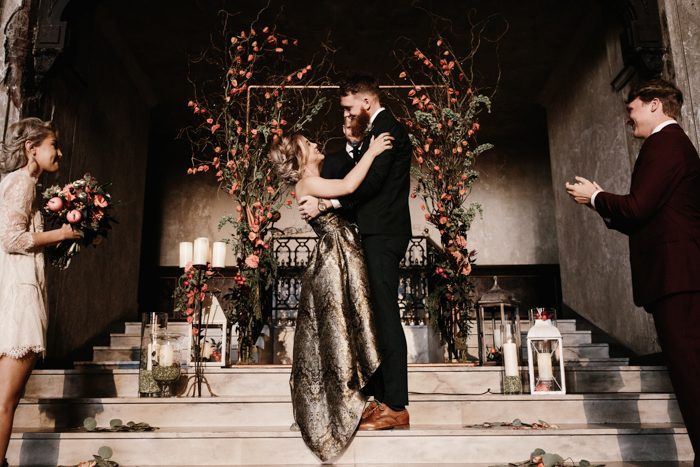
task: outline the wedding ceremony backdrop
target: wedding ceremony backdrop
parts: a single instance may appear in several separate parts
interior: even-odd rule
[[[98,250],[85,249],[64,272],[47,268],[50,317],[47,356],[30,380],[27,398],[104,398],[66,416],[67,402],[24,402],[18,416],[26,428],[49,419],[52,430],[81,424],[80,416],[106,417],[111,403],[139,395],[130,363],[139,360],[141,316],[156,312],[169,312],[171,321],[191,322],[201,288],[180,264],[180,243],[206,236],[211,242],[228,240],[226,262],[214,267],[223,293],[232,288],[238,314],[230,319],[249,330],[237,348],[256,349],[259,370],[234,369],[237,383],[225,382],[223,370],[209,370],[208,381],[220,397],[287,396],[288,366],[299,276],[316,239],[289,196],[272,180],[265,156],[272,135],[302,129],[328,153],[344,145],[336,87],[343,74],[372,73],[383,90],[383,104],[410,126],[416,151],[410,204],[413,236],[402,270],[400,301],[412,362],[427,364],[455,363],[459,377],[440,367],[413,367],[410,378],[427,408],[429,393],[451,391],[463,395],[500,390],[500,373],[466,372],[464,355],[479,356],[476,344],[454,340],[474,322],[480,301],[518,307],[525,322],[528,308],[556,308],[568,367],[567,390],[581,407],[554,414],[534,405],[522,412],[552,423],[631,423],[633,432],[593,433],[588,449],[603,446],[616,454],[600,460],[683,460],[692,456],[663,367],[626,366],[632,360],[644,361],[659,352],[652,320],[632,303],[627,239],[607,229],[593,213],[574,207],[563,187],[575,174],[591,178],[611,192],[626,193],[639,142],[630,136],[623,99],[632,85],[650,77],[671,79],[685,95],[681,124],[697,148],[699,142],[700,56],[700,7],[690,0],[484,1],[411,2],[395,0],[368,6],[343,2],[7,0],[0,5],[4,50],[0,53],[2,130],[21,117],[36,116],[55,121],[64,157],[59,175],[42,175],[43,187],[65,183],[88,172],[110,186],[117,223]],[[19,433],[11,447],[27,466],[58,459],[60,439],[34,453]],[[627,439],[644,422],[665,424],[654,446]],[[459,426],[493,422],[484,408],[467,417],[465,408]],[[649,410],[621,411],[649,398],[648,393],[660,394]],[[452,166],[438,163],[445,152],[466,155]],[[270,60],[260,71],[246,75],[258,55]],[[200,425],[216,424],[215,407],[198,407],[210,415]],[[439,171],[455,183],[446,188],[436,185]],[[430,302],[429,294],[436,290],[453,302]],[[509,422],[520,412],[504,409],[496,414]],[[266,463],[275,456],[264,449],[254,460]],[[219,108],[211,98],[217,94],[231,97]],[[250,164],[236,165],[240,153],[250,154]],[[143,422],[159,424],[154,407]],[[181,426],[164,414],[163,426]],[[471,461],[496,462],[486,454]]]

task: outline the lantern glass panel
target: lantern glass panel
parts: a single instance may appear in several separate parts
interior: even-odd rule
[[[511,325],[515,328],[512,332],[514,338],[517,345],[520,346],[520,319],[518,306],[513,303],[502,303],[490,304],[480,304],[477,316],[477,322],[479,351],[481,364],[501,364],[502,360],[502,349],[504,341],[503,334],[503,325]]]
[[[531,342],[533,359],[535,383],[533,389],[535,393],[561,392],[563,390],[561,382],[562,380],[561,363],[559,358],[560,340],[536,340]]]

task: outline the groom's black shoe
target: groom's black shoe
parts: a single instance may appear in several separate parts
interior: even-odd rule
[[[409,413],[406,409],[400,410],[394,410],[382,402],[377,404],[370,413],[360,422],[359,430],[378,430],[401,429],[410,429]]]

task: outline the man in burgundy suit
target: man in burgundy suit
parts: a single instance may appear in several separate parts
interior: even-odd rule
[[[645,139],[632,172],[630,194],[618,195],[605,192],[599,185],[577,176],[576,183],[566,185],[567,191],[574,200],[595,209],[609,227],[629,236],[630,256],[634,302],[652,315],[681,411],[695,452],[700,452],[700,161],[696,149],[676,121],[683,101],[682,93],[672,84],[663,80],[655,80],[641,84],[631,93],[627,101],[630,124],[634,126],[634,136]],[[696,458],[695,467],[700,466],[700,459]]]

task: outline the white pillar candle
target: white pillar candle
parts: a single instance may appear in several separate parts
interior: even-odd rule
[[[168,341],[160,347],[159,356],[159,366],[172,366],[174,361],[174,350],[172,345]]]
[[[147,350],[147,371],[151,371],[152,370],[152,366],[153,354],[152,356],[153,350],[153,344],[149,342]]]
[[[188,263],[192,262],[193,256],[193,242],[180,242],[179,247],[180,251],[179,252],[179,267],[184,268]]]
[[[546,353],[537,353],[538,376],[540,381],[550,381],[553,379],[552,362],[552,354],[544,352]]]
[[[210,253],[209,250],[209,239],[205,237],[201,237],[194,240],[194,248],[193,263],[196,265],[206,265],[208,261]]]
[[[214,349],[213,345],[208,341],[203,342],[202,356],[204,359],[208,359],[212,356]]]
[[[508,342],[503,345],[503,352],[505,371],[505,375],[509,377],[512,376],[519,376],[519,372],[517,356],[517,345],[512,342]]]
[[[498,327],[493,330],[494,334],[494,345],[496,349],[498,349],[502,348],[502,338],[501,331]]]
[[[226,243],[222,242],[213,242],[212,261],[212,267],[217,268],[225,268],[226,250]]]

